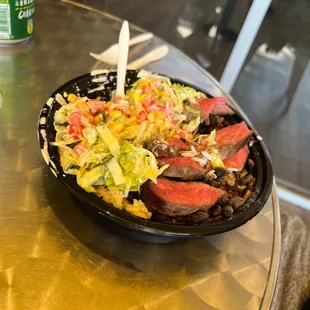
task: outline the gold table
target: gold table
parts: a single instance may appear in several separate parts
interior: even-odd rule
[[[0,114],[0,309],[16,310],[23,309],[119,309],[126,310],[193,309],[197,310],[216,309],[269,309],[276,281],[280,251],[280,232],[278,200],[274,189],[268,202],[259,215],[239,229],[220,235],[166,244],[152,244],[141,242],[121,236],[105,227],[96,215],[79,206],[58,180],[50,173],[41,156],[37,138],[37,120],[40,109],[53,91],[69,79],[90,71],[95,62],[89,55],[90,51],[99,52],[117,41],[121,20],[75,3],[41,0],[36,3],[36,30],[34,40],[25,45],[0,48],[0,93],[4,99]],[[213,95],[227,95],[213,77],[176,49],[170,46],[170,52],[164,59],[147,67],[147,69],[176,77],[200,87]],[[156,37],[149,45],[135,48],[135,58],[163,42]],[[132,36],[144,31],[134,26],[130,28]]]

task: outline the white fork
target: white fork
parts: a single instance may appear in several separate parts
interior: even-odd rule
[[[116,65],[118,61],[118,43],[116,43],[111,46],[100,54],[92,53],[92,52],[89,54],[97,60],[107,63],[111,65]],[[153,38],[153,34],[151,33],[146,33],[136,36],[129,40],[129,46],[144,42]]]

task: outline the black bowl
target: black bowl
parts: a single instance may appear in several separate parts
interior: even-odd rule
[[[194,237],[223,233],[236,228],[244,224],[258,214],[265,204],[269,197],[271,191],[273,180],[273,174],[270,159],[264,143],[256,139],[256,143],[250,148],[250,157],[256,163],[252,173],[256,179],[256,186],[257,196],[248,202],[244,211],[235,213],[230,219],[206,224],[202,226],[185,226],[159,223],[151,220],[145,220],[120,210],[107,203],[93,194],[85,192],[77,183],[75,177],[64,173],[60,163],[59,155],[57,147],[51,146],[51,142],[55,141],[54,114],[61,106],[55,99],[56,94],[73,93],[82,96],[87,96],[92,99],[100,97],[104,99],[110,98],[111,93],[116,87],[116,71],[106,71],[94,75],[86,74],[69,81],[54,92],[41,111],[38,125],[39,141],[43,157],[53,173],[68,189],[73,195],[85,205],[92,208],[105,218],[122,227],[117,226],[117,230],[123,231],[141,239],[151,241],[169,240],[177,238]],[[138,78],[138,71],[128,70],[126,78],[126,87],[130,87]],[[179,80],[171,78],[172,82],[190,86],[212,97],[204,91],[194,86]],[[237,110],[234,119],[235,123],[244,120]],[[88,92],[104,84],[104,89]],[[246,119],[249,128],[254,128]]]

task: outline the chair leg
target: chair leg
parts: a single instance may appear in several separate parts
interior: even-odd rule
[[[221,78],[220,82],[224,88],[227,92],[231,92],[249,51],[264,18],[267,10],[272,0],[254,0],[252,5],[246,18],[234,47],[225,68]]]
[[[305,71],[308,65],[309,61],[309,57],[303,56],[301,56],[298,49],[296,49],[296,56],[290,77],[289,84],[286,91],[286,100],[287,102],[285,108],[282,112],[281,114],[283,115],[288,112],[290,108],[299,85]]]

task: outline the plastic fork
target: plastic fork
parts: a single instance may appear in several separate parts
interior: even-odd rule
[[[92,52],[89,54],[97,60],[107,63],[111,65],[117,65],[118,59],[118,43],[116,43],[111,46],[100,54],[92,53]],[[136,36],[129,40],[129,46],[131,46],[144,42],[153,38],[153,34],[151,33],[147,33]]]
[[[123,97],[125,93],[125,83],[127,64],[128,59],[129,39],[130,35],[129,30],[129,26],[127,21],[124,21],[120,32],[119,39],[118,52],[117,73],[117,81],[116,96]]]

